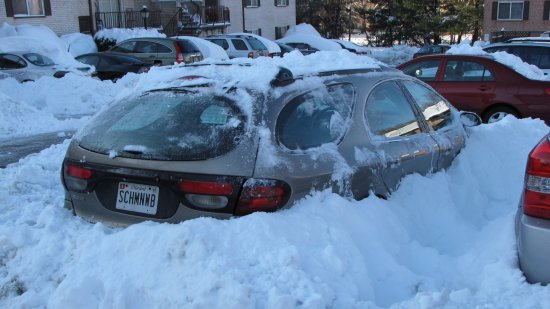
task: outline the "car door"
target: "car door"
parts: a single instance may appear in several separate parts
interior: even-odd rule
[[[251,50],[250,49],[247,45],[244,39],[238,38],[233,38],[229,40],[231,43],[233,47],[233,48],[229,50],[232,50],[232,57],[242,57],[246,58]]]
[[[441,59],[429,59],[431,60],[417,61],[401,69],[405,74],[415,77],[427,83],[434,88],[436,81],[436,77],[441,63]]]
[[[153,42],[145,41],[136,41],[132,55],[149,64],[162,64],[162,59],[159,59],[157,53],[157,44]]]
[[[438,82],[431,86],[448,100],[452,105],[461,110],[466,110],[475,112],[481,114],[491,103],[495,95],[496,84],[494,75],[491,72],[483,63],[474,60],[448,59],[441,68],[443,71]]]
[[[452,107],[450,107],[443,97],[428,87],[416,81],[402,81],[401,83],[413,100],[430,129],[428,133],[437,143],[436,150],[438,153],[437,169],[443,169],[451,165],[454,158],[460,151],[463,147],[465,142],[465,133],[463,128],[459,121],[453,117]]]
[[[437,164],[439,153],[439,145],[430,135],[427,128],[401,87],[396,80],[391,80],[376,85],[368,96],[365,109],[365,117],[375,151],[382,163],[381,176],[390,191],[396,190],[403,176],[409,174],[418,173],[424,175],[437,168]]]

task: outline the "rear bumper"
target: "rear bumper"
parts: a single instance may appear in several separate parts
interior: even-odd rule
[[[233,217],[233,214],[209,212],[196,210],[186,207],[180,203],[174,215],[169,218],[165,219],[150,218],[146,217],[113,211],[103,207],[101,203],[97,198],[96,193],[85,193],[67,192],[65,199],[65,207],[73,210],[74,214],[79,216],[88,221],[93,223],[100,222],[108,226],[115,227],[124,227],[146,221],[152,221],[164,223],[179,223],[183,221],[203,217],[208,217],[220,219],[227,219]],[[72,203],[76,199],[78,203]]]
[[[550,267],[547,266],[550,264],[550,220],[540,219],[523,214],[523,208],[519,206],[516,216],[516,230],[517,244],[520,267],[525,275],[526,279],[530,282],[537,282],[550,283]]]

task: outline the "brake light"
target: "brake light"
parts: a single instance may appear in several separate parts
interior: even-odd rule
[[[546,94],[549,95],[550,95],[550,88],[546,88],[545,91]]]
[[[229,195],[233,192],[233,188],[232,184],[226,183],[209,182],[193,181],[183,180],[178,184],[181,190],[187,193],[201,194],[218,195]]]
[[[248,58],[255,58],[255,53],[253,52],[249,52],[248,54]]]
[[[275,211],[285,205],[290,195],[290,187],[285,183],[281,181],[265,179],[250,179],[245,182],[235,213],[238,215],[244,215],[259,211],[263,211],[270,212]]]
[[[81,192],[86,192],[88,188],[88,182],[92,177],[93,173],[90,169],[82,167],[67,163],[64,163],[63,174],[63,181],[67,189],[72,191]]]
[[[523,210],[525,214],[536,217],[550,219],[550,143],[547,136],[531,151],[529,155],[526,170],[526,176],[523,195]]]
[[[175,46],[176,57],[175,62],[178,63],[184,62],[185,60],[182,53],[180,48],[177,42],[173,42],[174,48]]]
[[[77,178],[82,179],[87,179],[91,178],[92,174],[92,171],[86,168],[79,167],[67,164],[65,166],[65,171],[66,175]]]

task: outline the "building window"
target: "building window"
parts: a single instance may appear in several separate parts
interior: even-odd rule
[[[289,6],[289,0],[275,0],[275,6]]]
[[[260,7],[260,0],[245,0],[245,6],[248,7]]]
[[[261,28],[257,28],[259,29],[247,30],[244,31],[247,33],[249,33],[254,34],[259,36],[263,35],[262,34]]]
[[[287,26],[277,27],[275,27],[275,38],[276,40],[281,38],[285,35],[289,28],[288,24]]]
[[[47,16],[51,16],[51,11],[50,0],[6,0],[5,5],[6,13],[7,17],[24,17]]]
[[[498,20],[524,20],[524,1],[509,1],[505,2],[501,1],[502,2],[498,2]]]

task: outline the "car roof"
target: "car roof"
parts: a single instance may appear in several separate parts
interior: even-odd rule
[[[512,42],[508,42],[494,43],[486,46],[482,49],[493,47],[504,46],[529,46],[546,47],[550,47],[550,41],[514,41]]]

